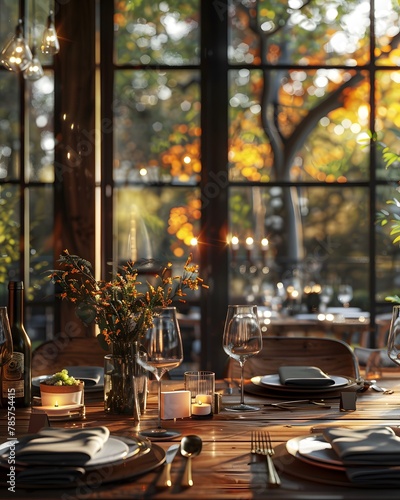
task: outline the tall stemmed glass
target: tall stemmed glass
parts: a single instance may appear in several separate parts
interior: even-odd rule
[[[11,360],[13,353],[13,347],[11,330],[10,326],[6,307],[0,307],[0,367],[6,364]]]
[[[340,303],[341,302],[345,308],[349,307],[350,301],[352,300],[353,296],[353,289],[351,285],[345,284],[339,285],[337,297]]]
[[[262,335],[258,320],[256,306],[237,305],[228,307],[223,337],[223,348],[228,355],[239,362],[241,369],[241,400],[239,405],[235,405],[227,408],[227,410],[234,411],[254,411],[259,410],[259,407],[252,406],[244,403],[244,365],[248,358],[259,353],[262,347]]]
[[[400,306],[394,306],[392,312],[392,317],[388,335],[387,346],[387,352],[390,359],[400,366]]]
[[[141,347],[140,352],[136,355],[136,359],[139,364],[152,373],[153,373],[158,383],[158,426],[155,428],[146,429],[140,432],[141,435],[151,438],[163,437],[179,435],[179,433],[165,429],[161,424],[161,378],[167,372],[179,366],[183,360],[183,351],[182,342],[179,325],[177,319],[175,307],[167,307],[160,310],[159,314],[153,318],[153,327],[149,328],[144,336],[141,340]]]

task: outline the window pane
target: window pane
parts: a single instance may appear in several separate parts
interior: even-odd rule
[[[375,126],[378,138],[377,149],[377,166],[378,164],[377,177],[380,179],[398,179],[398,168],[393,167],[386,169],[382,154],[382,143],[392,151],[398,154],[399,150],[400,107],[398,92],[400,81],[400,71],[389,70],[385,71],[376,71],[376,113]]]
[[[396,222],[400,217],[400,207],[394,203],[388,205],[386,201],[400,198],[398,190],[398,182],[395,183],[377,187],[377,210],[388,210],[390,214],[388,218],[390,222],[383,226],[377,223],[375,227],[376,247],[377,254],[376,265],[377,301],[382,303],[387,295],[400,295],[400,286],[399,277],[400,262],[399,243],[392,243],[398,234],[390,235],[390,231],[393,229]]]
[[[229,109],[230,143],[229,155],[230,177],[231,181],[299,181],[346,182],[352,180],[367,180],[369,173],[369,152],[365,147],[369,129],[369,86],[367,82],[367,72],[358,73],[350,70],[291,70],[283,73],[274,70],[263,74],[260,70],[249,71],[244,69],[230,72],[230,105]]]
[[[380,0],[375,2],[375,41],[376,45],[375,49],[376,61],[376,65],[399,66],[399,57],[400,43],[398,37],[399,33],[400,15],[400,6],[398,0]]]
[[[200,51],[200,27],[199,23],[200,7],[200,0],[171,0],[167,2],[153,2],[133,0],[127,2],[115,1],[115,8],[114,23],[115,29],[115,64],[161,64],[179,66],[187,64],[198,64]]]
[[[200,96],[199,75],[198,71],[120,71],[115,74],[114,127],[115,160],[114,167],[114,182],[137,182],[142,183],[167,182],[183,184],[194,184],[199,181],[201,168],[200,159]]]
[[[193,239],[198,237],[200,230],[200,210],[199,191],[195,189],[189,189],[181,187],[165,188],[147,187],[128,187],[115,189],[114,230],[116,247],[114,254],[118,256],[118,262],[123,263],[128,260],[149,259],[153,258],[157,260],[168,261],[185,260],[191,251],[197,251],[192,247]],[[198,261],[198,255],[194,255],[194,258]]]
[[[26,85],[30,103],[29,112],[29,167],[28,177],[30,181],[54,182],[54,147],[55,143],[53,126],[54,106],[54,86],[53,73],[48,71],[43,77],[30,85]]]
[[[54,203],[52,186],[34,187],[29,188],[29,232],[30,236],[29,247],[29,287],[26,283],[27,297],[30,300],[43,300],[54,293],[54,288],[51,284],[48,278],[48,272],[53,266],[53,230],[54,222],[53,209]]]
[[[20,149],[19,133],[20,129],[19,118],[19,93],[16,74],[5,70],[0,72],[0,171],[0,180],[14,180],[18,178],[20,171],[19,155]]]
[[[232,64],[238,63],[257,64],[263,63],[274,64],[289,64],[308,65],[313,64],[354,66],[368,64],[369,52],[369,1],[352,1],[337,3],[327,2],[320,0],[309,2],[287,2],[287,0],[232,0],[232,7],[230,11],[230,60]]]
[[[298,282],[300,295],[307,284],[313,283],[332,286],[336,292],[341,280],[346,280],[354,289],[353,305],[368,311],[368,275],[369,257],[367,244],[368,238],[368,190],[363,188],[337,186],[328,187],[286,188],[277,187],[263,188],[232,188],[230,199],[230,234],[237,237],[239,241],[237,245],[231,242],[230,301],[243,299],[264,305],[266,291],[274,290],[275,300],[279,300],[277,283],[282,281],[285,286]],[[332,300],[332,305],[338,304],[336,294]]]
[[[18,186],[3,183],[0,187],[0,285],[0,294],[3,304],[7,304],[8,296],[8,281],[20,279],[20,270],[19,266],[20,256],[20,235],[21,225],[19,204],[20,202],[20,192]]]

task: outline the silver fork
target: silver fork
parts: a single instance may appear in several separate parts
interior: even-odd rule
[[[273,487],[278,487],[281,485],[281,481],[274,464],[272,458],[275,453],[272,444],[269,432],[257,431],[251,432],[251,452],[260,455],[265,456],[266,458],[268,469],[268,484]]]

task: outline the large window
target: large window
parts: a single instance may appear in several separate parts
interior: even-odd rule
[[[7,283],[11,280],[24,280],[27,304],[26,319],[32,340],[36,343],[53,336],[53,307],[52,288],[46,278],[46,271],[53,266],[53,239],[54,217],[53,213],[54,151],[54,74],[51,55],[41,55],[41,63],[44,68],[44,76],[36,81],[25,80],[22,73],[11,72],[0,64],[0,264],[0,302],[6,306],[8,297]],[[0,44],[2,49],[14,33],[19,18],[24,19],[24,36],[30,47],[38,46],[49,14],[49,0],[36,0],[35,5],[31,2],[17,2],[10,0],[1,0],[0,5]]]
[[[102,274],[128,259],[151,258],[172,261],[177,270],[192,251],[210,288],[205,297],[195,293],[181,309],[201,308],[204,368],[214,366],[221,358],[218,347],[227,303],[246,301],[285,311],[285,297],[290,287],[297,287],[296,311],[303,311],[306,286],[319,285],[333,306],[340,305],[338,289],[342,283],[352,286],[351,305],[370,312],[373,326],[376,315],[390,309],[384,297],[398,292],[399,253],[386,228],[376,224],[376,212],[386,206],[386,200],[396,197],[396,166],[387,170],[382,156],[381,143],[397,151],[400,110],[398,105],[400,8],[396,0],[351,0],[344,3],[313,0],[306,2],[239,0],[215,2],[211,0],[167,0],[160,2],[93,0],[91,9],[82,9],[79,1],[60,3],[55,19],[62,24],[65,13],[75,11],[84,24],[98,9],[98,46],[84,63],[62,54],[57,55],[54,76],[51,61],[45,61],[46,77],[31,85],[1,67],[0,146],[1,218],[0,288],[3,303],[7,281],[21,272],[30,285],[29,304],[45,305],[51,295],[42,270],[55,265],[51,237],[57,227],[56,249],[62,245],[66,232],[83,228],[79,218],[93,210],[95,222],[76,247],[90,249]],[[62,113],[53,115],[53,105],[77,75],[88,72],[97,73],[93,91],[94,135],[96,158],[84,182],[93,185],[94,195],[73,204],[73,220],[64,213],[72,207],[68,190],[52,202],[58,179],[53,167],[54,131],[61,129]],[[18,18],[17,6],[12,1],[0,0],[0,26],[2,43]],[[37,1],[37,16],[48,4]],[[48,329],[43,321],[39,337]],[[96,34],[88,29],[92,44]],[[74,246],[75,239],[69,236],[66,241]]]

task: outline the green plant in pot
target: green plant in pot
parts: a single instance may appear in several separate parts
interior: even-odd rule
[[[69,375],[67,369],[64,369],[43,380],[40,384],[40,389],[42,406],[59,407],[70,405],[82,404],[83,399],[82,397],[84,388],[84,383],[81,381]]]

